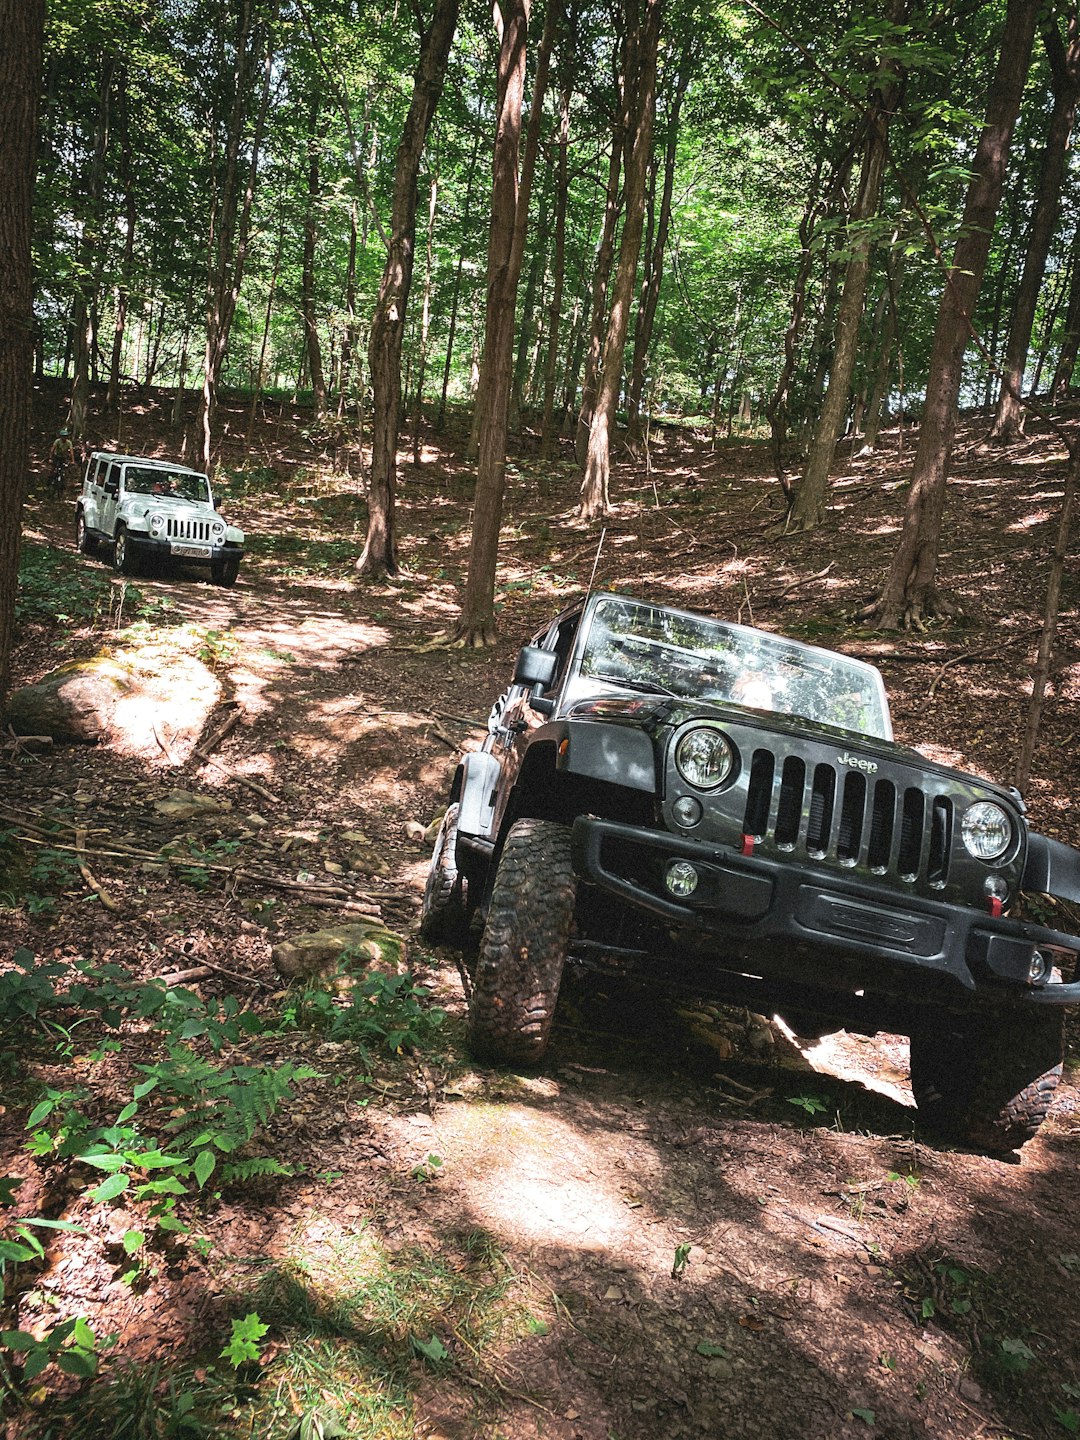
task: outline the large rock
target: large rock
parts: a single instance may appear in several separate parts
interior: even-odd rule
[[[338,988],[346,989],[372,971],[393,975],[405,968],[407,956],[404,938],[373,921],[336,925],[280,942],[272,948],[272,959],[280,974],[291,981],[331,982]]]
[[[16,734],[49,735],[61,742],[105,743],[123,754],[180,763],[186,760],[202,734],[208,718],[223,696],[220,682],[196,656],[183,649],[184,639],[178,635],[176,643],[161,642],[131,650],[120,649],[63,665],[34,684],[15,691],[11,696],[8,719]]]

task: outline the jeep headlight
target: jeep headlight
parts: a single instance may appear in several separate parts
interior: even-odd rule
[[[731,775],[735,762],[735,754],[732,744],[722,732],[711,726],[698,726],[686,731],[677,742],[674,759],[679,774],[688,784],[700,789],[712,789],[723,783]]]
[[[981,801],[970,806],[964,814],[960,826],[963,843],[970,854],[980,860],[989,862],[1000,860],[1010,848],[1013,841],[1013,825],[1007,812],[995,802]]]
[[[165,528],[166,521],[164,515],[155,511],[148,516],[148,525],[151,536],[158,537],[162,534]]]
[[[215,520],[212,525],[211,530],[214,541],[219,544],[224,540],[226,529],[225,524],[219,520]]]

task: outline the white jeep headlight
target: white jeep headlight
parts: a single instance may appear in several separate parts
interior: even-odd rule
[[[148,516],[148,523],[150,534],[155,537],[160,536],[164,531],[166,522],[165,516],[155,511]]]
[[[981,801],[970,806],[963,815],[960,828],[964,846],[973,857],[988,862],[1000,859],[1010,848],[1013,842],[1013,825],[1007,812],[995,802]]]
[[[224,523],[219,520],[212,523],[212,535],[215,542],[220,544],[224,539],[226,531],[226,527]]]
[[[676,745],[674,760],[679,774],[689,784],[700,789],[712,789],[723,783],[734,769],[735,755],[732,744],[722,732],[711,726],[698,726],[686,731]]]

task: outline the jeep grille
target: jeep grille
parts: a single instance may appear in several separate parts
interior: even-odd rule
[[[904,881],[922,880],[938,889],[948,880],[954,809],[951,796],[927,793],[917,786],[900,787],[892,778],[871,776],[859,770],[789,754],[781,758],[768,749],[757,748],[750,763],[743,832],[759,842],[770,841],[781,851],[800,851],[812,860],[833,860],[844,866],[866,868],[877,874],[891,874]]]
[[[179,541],[188,541],[205,544],[212,543],[212,522],[203,519],[168,516],[166,526],[167,539]]]

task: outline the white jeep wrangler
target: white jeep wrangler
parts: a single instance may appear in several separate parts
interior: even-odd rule
[[[235,583],[244,550],[245,534],[217,512],[209,480],[204,473],[171,462],[95,451],[88,457],[76,513],[76,545],[82,553],[92,553],[99,545],[111,547],[114,569],[123,574],[131,573],[143,557],[173,557],[209,566],[213,583],[230,587]]]

